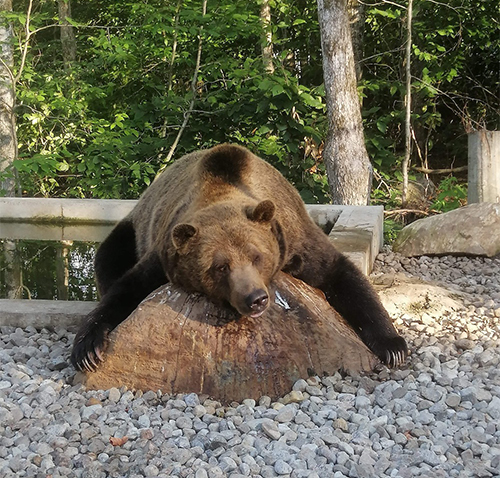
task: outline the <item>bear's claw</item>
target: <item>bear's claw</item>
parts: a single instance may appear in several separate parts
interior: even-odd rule
[[[94,327],[89,327],[79,332],[75,340],[71,357],[71,361],[76,370],[84,372],[95,372],[104,359],[103,353],[107,346],[107,335],[109,328],[105,324],[100,325],[93,323]]]
[[[402,351],[396,351],[398,352],[390,351],[386,351],[386,356],[385,363],[390,367],[396,367],[400,365],[405,362],[406,354]]]
[[[377,341],[376,345],[370,347],[374,353],[378,356],[380,360],[390,368],[397,367],[404,363],[408,355],[408,348],[405,340],[399,336]]]

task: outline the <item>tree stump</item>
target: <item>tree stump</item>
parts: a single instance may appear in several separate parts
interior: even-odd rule
[[[131,389],[160,390],[164,393],[192,393],[205,394],[224,403],[267,395],[274,399],[288,393],[296,380],[313,375],[330,375],[341,369],[353,373],[372,369],[377,360],[347,324],[330,306],[321,292],[281,272],[270,286],[270,296],[273,300],[267,311],[259,318],[241,317],[231,310],[215,305],[199,294],[188,294],[172,284],[165,285],[148,296],[130,317],[116,328],[111,334],[105,361],[96,372],[86,374],[84,381],[87,388],[98,389],[125,386]]]

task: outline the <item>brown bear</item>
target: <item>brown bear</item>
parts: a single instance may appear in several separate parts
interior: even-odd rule
[[[345,318],[366,344],[382,361],[391,366],[404,362],[407,355],[407,343],[396,331],[388,315],[368,281],[353,263],[335,249],[325,234],[310,218],[298,193],[276,169],[244,148],[236,145],[225,144],[186,155],[167,168],[144,193],[133,211],[116,226],[97,251],[95,265],[98,288],[101,298],[99,305],[88,317],[75,339],[71,361],[78,370],[94,371],[103,359],[108,333],[126,318],[149,293],[170,280],[187,291],[201,292],[213,301],[229,305],[240,314],[257,317],[266,311],[270,300],[268,286],[274,275],[281,269],[323,291],[329,303]]]

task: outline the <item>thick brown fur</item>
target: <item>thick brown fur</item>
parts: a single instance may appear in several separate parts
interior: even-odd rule
[[[186,155],[164,171],[143,195],[134,210],[122,221],[102,244],[96,256],[96,272],[99,290],[103,294],[101,303],[90,315],[75,339],[72,360],[77,369],[94,370],[103,359],[107,333],[123,321],[150,292],[169,280],[187,290],[204,293],[214,301],[228,304],[242,315],[258,316],[264,312],[269,302],[268,285],[278,271],[283,270],[324,291],[328,301],[351,325],[369,347],[387,364],[394,365],[404,361],[408,351],[404,339],[397,334],[388,315],[366,278],[349,260],[335,249],[321,229],[312,222],[299,195],[277,170],[242,147],[226,144]]]

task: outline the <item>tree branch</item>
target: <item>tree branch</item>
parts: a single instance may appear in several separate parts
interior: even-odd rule
[[[456,172],[461,172],[466,171],[468,170],[468,166],[462,166],[454,168],[436,169],[432,169],[421,167],[414,167],[415,170],[424,174],[448,174]]]
[[[178,0],[176,7],[174,25],[174,27],[172,53],[169,65],[169,74],[167,91],[171,91],[172,87],[173,79],[173,69],[176,53],[178,41],[178,30],[180,10],[181,4],[181,0]]]
[[[31,36],[30,27],[29,29],[30,23],[30,19],[33,2],[34,1],[30,0],[28,6],[25,25],[25,33],[26,37],[25,42],[22,48],[21,59],[19,70],[17,74],[14,79],[14,87],[21,77],[25,64],[28,50],[29,42]]]
[[[403,209],[398,209],[386,211],[384,211],[384,216],[388,216],[387,217],[400,214],[407,214],[412,213],[427,216],[429,215],[429,212],[418,209],[413,209],[401,208]]]
[[[164,164],[159,170],[158,175],[166,168],[172,157],[183,133],[188,123],[191,114],[193,110],[197,94],[196,87],[198,74],[201,62],[202,46],[202,37],[203,25],[200,25],[199,36],[197,55],[195,68],[191,84],[192,98],[188,109],[184,115],[184,120],[172,145],[165,159]],[[203,0],[202,9],[202,18],[206,15],[207,0]]]

